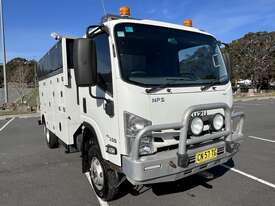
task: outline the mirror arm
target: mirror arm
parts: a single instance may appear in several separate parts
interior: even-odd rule
[[[108,34],[109,36],[109,31],[107,27],[103,25],[89,25],[91,26],[87,27],[86,32],[86,36],[87,38],[91,38],[96,31],[100,30]],[[91,29],[94,29],[92,28],[96,28],[95,30],[90,33],[89,33]]]
[[[111,117],[115,116],[114,115],[114,106],[113,101],[104,97],[98,97],[93,95],[92,92],[91,85],[89,85],[89,93],[92,98],[97,99],[103,100],[106,101],[105,107],[104,107],[106,114],[110,116]]]
[[[107,27],[103,25],[102,26],[101,24],[100,29],[108,35],[110,34],[108,27]]]
[[[88,38],[92,33],[93,33],[98,30],[99,26],[100,25],[91,25],[87,27],[86,32],[86,37]],[[94,28],[98,28],[95,30],[90,34],[91,33],[89,33],[91,29],[93,29]]]
[[[228,44],[224,42],[219,41],[219,43],[225,46],[225,48],[229,48],[229,44]]]
[[[97,99],[103,100],[107,102],[107,103],[111,101],[111,100],[108,99],[104,97],[98,97],[92,94],[92,89],[90,88],[92,88],[90,84],[89,87],[89,93],[92,98]]]

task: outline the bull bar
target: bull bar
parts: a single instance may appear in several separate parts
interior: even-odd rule
[[[223,163],[227,161],[238,151],[239,143],[243,136],[244,113],[240,112],[233,113],[227,104],[223,103],[215,103],[211,104],[205,104],[190,106],[185,112],[181,122],[165,124],[153,125],[148,126],[139,131],[132,145],[130,156],[123,156],[122,161],[122,169],[129,181],[134,184],[145,184],[172,181],[197,173],[201,171]],[[188,128],[190,121],[191,114],[194,112],[204,110],[212,110],[215,109],[224,109],[225,125],[224,130],[209,134],[199,137],[187,139],[188,133]],[[177,151],[173,150],[157,153],[152,155],[144,156],[139,156],[139,146],[141,138],[148,133],[155,131],[167,130],[172,129],[180,130],[179,145]],[[190,164],[190,157],[194,155],[196,152],[213,147],[213,145],[220,148],[224,147],[225,149],[224,153],[214,160],[206,162],[206,164],[201,165],[197,165],[194,163]],[[187,150],[187,146],[221,138],[224,137],[224,141],[216,142],[210,145],[206,145],[192,150]],[[233,120],[239,118],[234,132],[233,130]]]

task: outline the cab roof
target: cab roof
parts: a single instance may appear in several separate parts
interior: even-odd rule
[[[207,35],[215,37],[209,33],[194,27],[190,27],[176,24],[165,22],[153,20],[141,19],[143,20],[138,19],[128,18],[118,18],[116,19],[111,19],[104,22],[103,24],[111,28],[111,29],[116,25],[120,23],[133,23],[140,24],[157,26],[176,29],[187,31],[204,34]]]

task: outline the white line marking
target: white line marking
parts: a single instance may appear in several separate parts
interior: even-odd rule
[[[109,206],[108,202],[105,201],[101,199],[101,198],[96,195],[96,192],[95,194],[101,206]],[[85,174],[89,182],[89,183],[91,186],[94,192],[95,192],[93,186],[88,172],[85,173]]]
[[[7,122],[0,128],[0,132],[3,131],[6,126],[16,118],[14,117],[12,118]]]
[[[249,136],[247,137],[251,138],[264,141],[268,142],[275,143],[275,141],[273,140],[266,139],[254,136]]]
[[[239,105],[248,106],[261,106],[266,104],[263,103],[242,103]]]
[[[275,184],[268,182],[262,179],[256,177],[250,174],[246,173],[234,168],[232,168],[226,165],[223,164],[221,165],[228,169],[232,171],[247,177],[252,179],[256,181],[266,185],[275,189]]]

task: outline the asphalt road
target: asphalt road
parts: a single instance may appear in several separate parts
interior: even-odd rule
[[[194,176],[175,182],[134,188],[127,184],[122,185],[121,197],[114,201],[108,203],[104,202],[99,202],[85,176],[81,172],[81,163],[79,153],[66,154],[64,148],[49,150],[46,146],[41,127],[37,125],[37,118],[5,120],[0,120],[0,206],[15,206],[19,205],[30,206],[34,205],[47,206],[64,205],[69,206],[108,205],[116,206],[120,205],[143,206],[195,205],[223,206],[242,205],[275,205],[275,100],[264,100],[260,101],[238,102],[233,106],[236,111],[244,111],[246,115],[245,133],[246,138],[241,147],[241,151],[235,157],[233,162],[227,164],[235,169],[229,169],[223,166],[219,166],[209,171],[214,174],[214,179],[207,179],[200,176]]]
[[[9,119],[3,119],[5,120],[0,120],[0,128],[1,128],[7,123]]]

